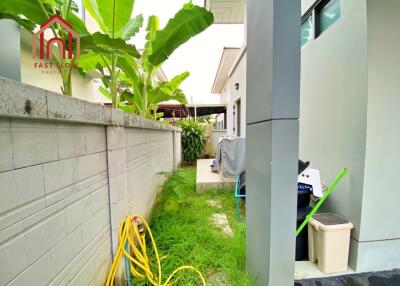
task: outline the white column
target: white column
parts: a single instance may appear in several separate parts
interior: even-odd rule
[[[286,0],[249,0],[247,6],[247,39],[248,43],[247,68],[247,142],[246,162],[247,182],[247,266],[251,279],[256,281],[256,285],[265,286],[293,286],[294,275],[297,190],[298,131],[299,105],[300,57],[300,1]]]

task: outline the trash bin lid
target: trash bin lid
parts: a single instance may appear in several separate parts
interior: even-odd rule
[[[322,213],[320,214],[315,214],[310,221],[310,223],[322,229],[323,230],[352,229],[353,225],[349,221],[342,217],[332,213]]]

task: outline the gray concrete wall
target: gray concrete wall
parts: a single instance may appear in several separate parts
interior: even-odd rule
[[[0,77],[0,142],[2,149],[0,156],[0,285],[103,285],[112,257],[113,237],[122,217],[132,213],[148,215],[163,179],[161,172],[172,172],[180,162],[180,146],[173,146],[180,143],[180,129],[126,114],[87,102],[64,96]],[[26,100],[31,100],[31,113],[25,111]]]
[[[302,47],[300,114],[300,128],[299,155],[301,159],[311,161],[311,166],[320,170],[323,181],[330,184],[342,167],[349,167],[349,172],[331,195],[325,205],[325,210],[330,210],[345,217],[353,223],[355,228],[352,234],[354,238],[358,239],[360,231],[361,213],[363,190],[367,107],[367,37],[366,2],[362,0],[354,1],[341,1],[342,16],[316,39],[309,42]]]
[[[370,271],[390,269],[400,267],[400,229],[397,222],[399,214],[398,202],[400,198],[398,187],[397,165],[400,159],[400,154],[398,150],[400,113],[399,80],[400,69],[398,53],[400,49],[399,19],[400,4],[397,0],[379,1],[356,0],[358,1],[341,1],[341,18],[325,31],[318,38],[307,43],[302,48],[300,124],[300,158],[311,161],[313,167],[320,169],[323,180],[329,184],[341,167],[349,167],[349,172],[329,198],[324,207],[323,211],[332,211],[349,219],[356,226],[352,232],[350,254],[350,267],[357,271]],[[313,1],[303,0],[303,10],[311,5]]]
[[[368,270],[390,269],[400,267],[400,227],[398,220],[400,213],[399,203],[400,199],[398,167],[400,156],[399,144],[400,140],[400,59],[399,55],[400,47],[400,34],[399,30],[400,24],[400,2],[396,0],[375,1],[367,0],[368,39],[368,109],[364,184],[362,205],[361,228],[357,250],[359,258],[357,264],[357,269]]]
[[[148,216],[158,191],[160,190],[165,177],[162,173],[174,171],[173,132],[154,130],[108,126],[107,131],[109,176],[110,188],[111,216],[113,251],[115,252],[118,246],[118,230],[119,224],[124,217],[132,213]]]

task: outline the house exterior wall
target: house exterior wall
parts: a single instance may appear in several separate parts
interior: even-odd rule
[[[357,268],[378,270],[396,268],[400,267],[400,226],[398,222],[400,211],[398,204],[400,197],[398,175],[400,156],[399,144],[400,140],[400,83],[399,79],[400,71],[400,35],[399,31],[400,23],[400,2],[396,0],[375,1],[367,0],[368,37],[368,108],[367,129],[364,185],[362,205],[361,228],[357,252],[359,256]]]
[[[61,93],[62,81],[60,74],[54,68],[55,73],[49,74],[43,74],[41,70],[34,67],[34,63],[38,61],[32,58],[32,48],[29,41],[31,36],[30,33],[25,30],[21,30],[21,48],[19,58],[20,56],[21,76],[21,82],[32,85],[52,91],[57,93]],[[92,78],[88,76],[84,78],[74,71],[72,72],[72,89],[74,97],[92,102],[96,100],[99,93],[94,85]]]
[[[350,220],[355,226],[353,236],[358,240],[360,228],[364,171],[367,103],[367,40],[366,3],[362,0],[355,1],[341,1],[342,14],[341,18],[325,31],[318,38],[307,43],[302,48],[300,115],[300,159],[311,161],[311,166],[320,169],[322,178],[328,183],[332,181],[342,167],[349,167],[349,172],[326,203],[326,208],[334,211]]]
[[[122,217],[134,213],[148,215],[163,179],[162,172],[172,172],[180,162],[180,144],[180,129],[127,114],[91,103],[51,92],[0,77],[0,142],[2,149],[0,156],[0,285],[103,285],[112,259],[112,249],[116,249],[115,233]],[[25,112],[25,100],[31,100],[32,109],[30,113]]]
[[[240,98],[240,136],[245,138],[246,134],[246,61],[247,55],[245,52],[237,64],[237,65],[232,72],[230,76],[229,82],[230,90],[230,105],[235,105]],[[237,135],[237,112],[233,119],[235,123],[235,130],[233,134]],[[234,88],[236,83],[239,83],[239,89]]]
[[[331,211],[348,218],[354,225],[351,241],[350,258],[350,266],[357,271],[368,271],[388,269],[400,267],[400,229],[396,221],[398,210],[397,203],[400,198],[397,188],[395,168],[400,157],[397,146],[399,140],[398,123],[400,119],[398,109],[400,102],[398,95],[399,86],[398,75],[400,71],[397,54],[400,47],[399,32],[393,27],[399,27],[400,2],[394,0],[388,1],[358,0],[356,1],[341,1],[341,17],[315,40],[311,40],[302,47],[301,89],[300,110],[300,159],[311,161],[311,166],[320,169],[323,180],[327,183],[331,182],[341,168],[348,167],[349,171],[324,205],[323,211]],[[303,0],[303,13],[316,1]]]
[[[10,78],[16,80],[20,80],[21,75],[19,62],[20,48],[19,41],[20,43],[20,35],[19,31],[20,29],[18,24],[11,20],[5,19],[0,20],[0,34],[2,37],[0,44],[0,51],[1,59],[0,72],[0,76]]]
[[[225,84],[223,91],[220,95],[220,103],[227,104],[227,116],[226,129],[228,135],[237,135],[237,122],[236,103],[240,98],[241,113],[240,128],[242,137],[245,137],[246,131],[246,59],[247,55],[245,52],[240,59],[232,69],[230,75]],[[239,88],[237,91],[234,84],[239,83]],[[234,116],[234,108],[236,113]],[[224,116],[222,114],[220,118]]]

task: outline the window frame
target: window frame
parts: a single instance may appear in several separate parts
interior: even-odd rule
[[[301,25],[303,25],[303,23],[307,21],[308,17],[312,16],[312,36],[310,40],[301,46],[302,47],[306,46],[307,44],[313,40],[316,40],[326,29],[323,31],[320,31],[320,21],[318,16],[317,18],[317,13],[321,11],[323,7],[325,7],[331,0],[316,0],[310,7],[302,16],[301,19]],[[340,3],[340,17],[333,23],[327,28],[328,29],[335,23],[342,18],[343,14],[342,13],[342,4],[341,6],[342,0],[338,0]]]
[[[331,25],[328,26],[325,30],[321,31],[321,26],[320,15],[319,15],[324,7],[330,2],[336,0],[320,0],[318,4],[315,6],[314,11],[314,16],[315,22],[314,24],[315,38],[318,38],[322,33],[328,29],[342,17],[341,8],[341,0],[337,0],[335,1],[339,1],[340,13],[340,17],[334,21]]]

